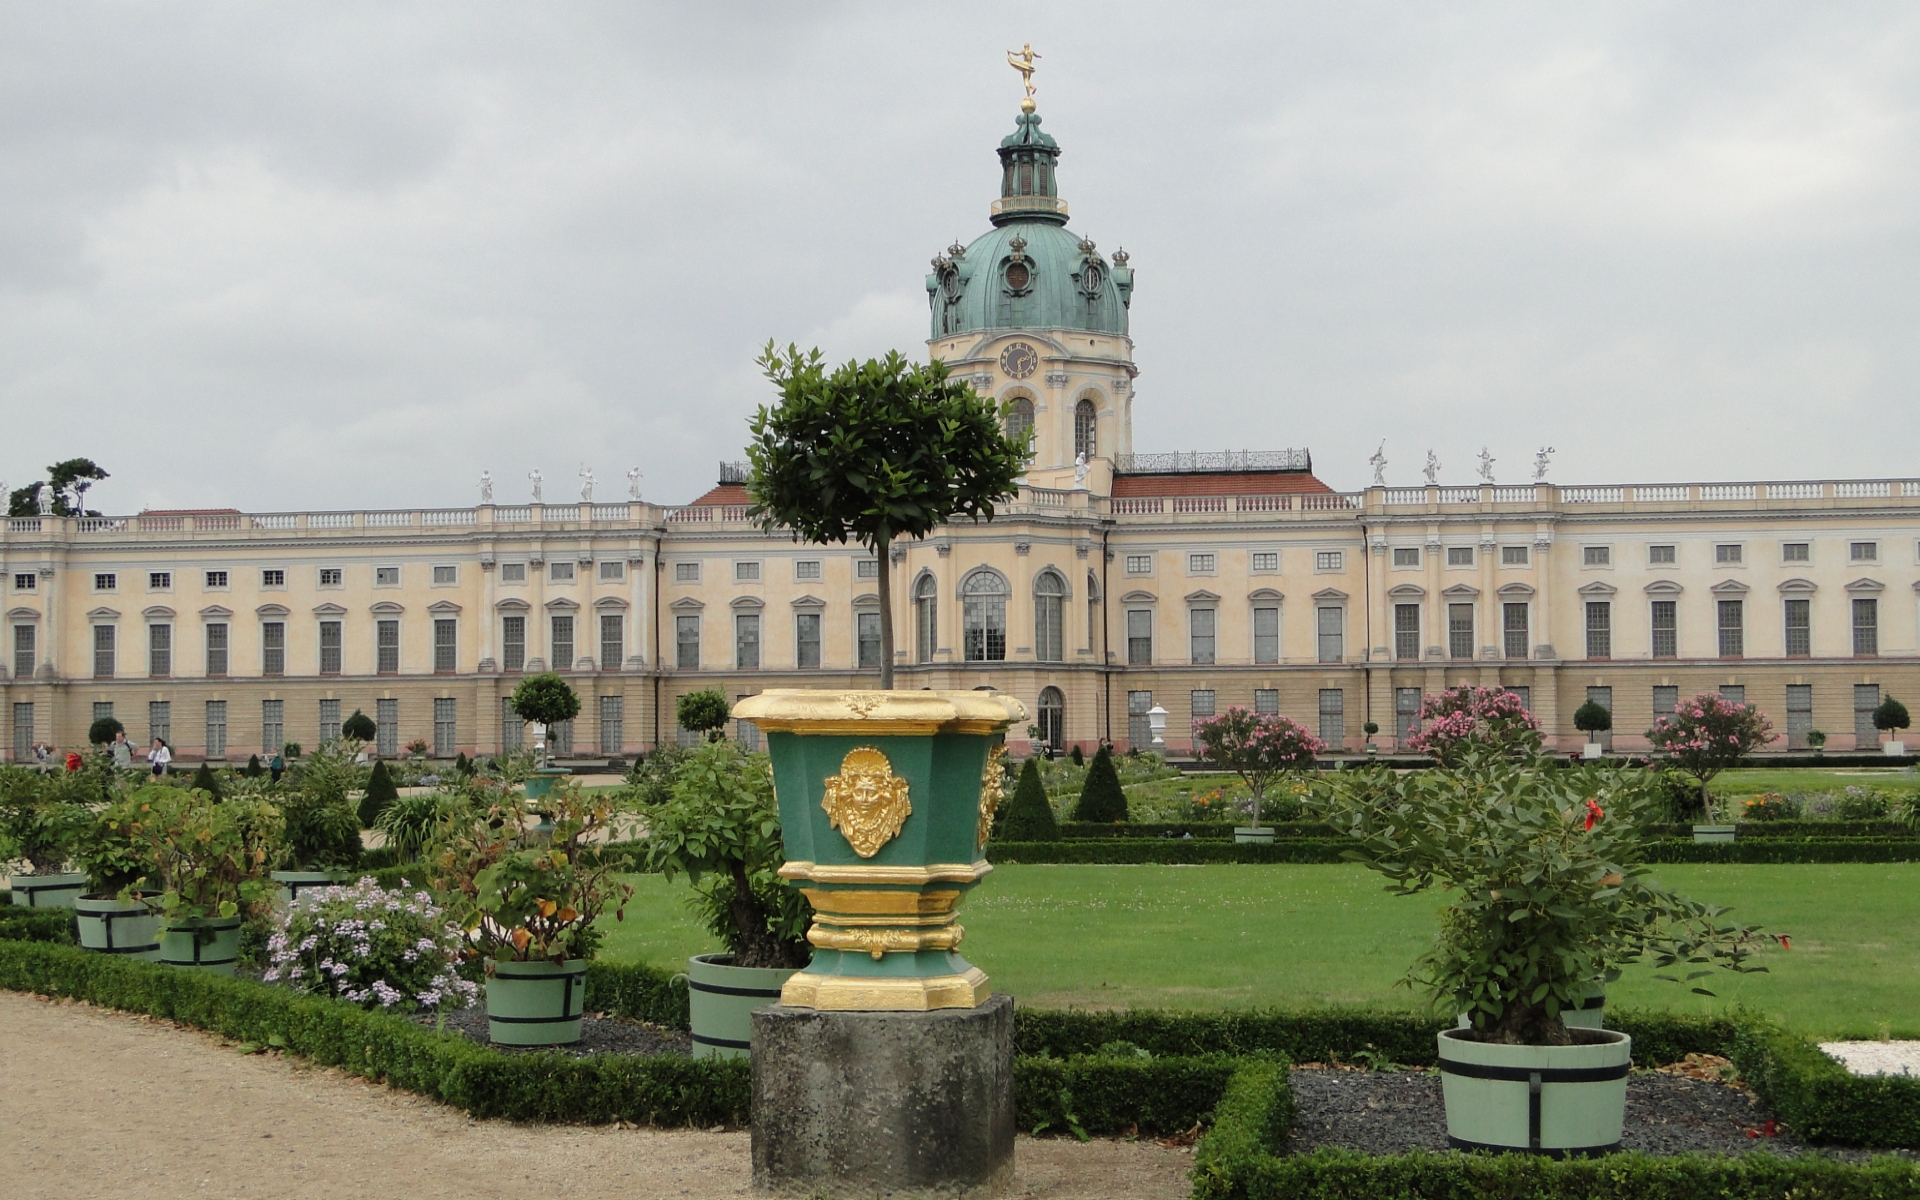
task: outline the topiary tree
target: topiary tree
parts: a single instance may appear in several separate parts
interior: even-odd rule
[[[1909,728],[1911,723],[1907,708],[1898,700],[1888,694],[1873,712],[1872,719],[1876,730],[1886,733]]]
[[[1015,842],[1054,842],[1060,839],[1059,828],[1035,759],[1029,758],[1022,769],[1016,789],[1010,802],[999,811],[992,834],[994,839]]]
[[[203,761],[193,776],[190,786],[195,789],[207,792],[216,803],[223,799],[217,778],[208,763]]]
[[[545,731],[546,761],[551,764],[552,726],[573,719],[581,709],[578,696],[558,673],[548,672],[523,678],[512,694],[509,704],[522,719],[542,725]]]
[[[106,716],[95,719],[89,726],[88,740],[91,745],[103,746],[113,742],[116,736],[124,732],[123,724],[112,716]]]
[[[358,808],[358,817],[363,828],[374,828],[380,815],[399,795],[383,759],[375,763]]]
[[[1083,766],[1085,762],[1084,754],[1079,744],[1075,743],[1072,747],[1069,756],[1072,762],[1076,766]]]
[[[710,742],[724,739],[724,729],[731,716],[731,707],[724,692],[716,688],[687,693],[678,698],[675,705],[676,719],[682,728],[704,734]]]
[[[241,772],[246,778],[258,778],[266,773],[257,754],[250,754],[248,762]]]
[[[1222,713],[1193,723],[1192,730],[1200,758],[1238,773],[1252,792],[1252,828],[1259,828],[1262,802],[1265,789],[1289,771],[1312,769],[1317,755],[1325,751],[1325,744],[1292,719],[1274,714],[1257,713],[1240,706],[1230,706]]]
[[[1103,745],[1096,755],[1088,771],[1081,794],[1072,813],[1072,820],[1105,823],[1123,822],[1128,819],[1127,801],[1112,760],[1110,749]]]
[[[998,406],[951,377],[944,362],[915,364],[893,351],[881,360],[848,363],[828,372],[817,349],[804,354],[791,344],[783,355],[770,340],[757,362],[782,396],[776,407],[762,406],[751,421],[749,516],[767,530],[783,527],[796,539],[817,543],[856,541],[874,551],[879,560],[880,688],[894,687],[894,639],[889,546],[896,535],[923,537],[956,515],[991,521],[996,504],[1017,494],[1017,481],[1030,455],[1030,434],[1015,439],[1004,432]]]
[[[1588,699],[1576,711],[1573,718],[1576,729],[1589,735],[1610,730],[1612,726],[1612,719],[1610,711],[1593,699]]]
[[[1654,749],[1668,754],[1674,767],[1698,781],[1701,803],[1710,822],[1715,812],[1708,786],[1712,777],[1736,764],[1771,740],[1772,728],[1765,715],[1752,705],[1736,703],[1716,693],[1703,693],[1680,702],[1672,715],[1661,717],[1647,735]]]
[[[376,723],[357,708],[341,725],[341,737],[364,742],[374,741],[378,733]]]

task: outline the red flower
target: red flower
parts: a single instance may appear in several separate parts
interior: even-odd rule
[[[1587,810],[1587,815],[1585,820],[1584,829],[1590,831],[1597,822],[1605,816],[1604,811],[1593,798],[1588,798],[1585,802]]]
[[[1780,944],[1783,949],[1791,949],[1791,944],[1790,936],[1782,934],[1773,935]]]

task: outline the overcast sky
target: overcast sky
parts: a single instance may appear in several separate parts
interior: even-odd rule
[[[549,499],[572,495],[584,460],[612,499],[637,463],[648,498],[680,503],[708,487],[718,460],[741,457],[746,415],[769,394],[751,359],[769,337],[845,356],[925,352],[927,259],[982,232],[1020,92],[1004,53],[1029,40],[1040,53],[1039,110],[1065,150],[1060,177],[1076,230],[1133,256],[1137,450],[1310,447],[1321,478],[1354,489],[1384,436],[1390,483],[1412,484],[1430,446],[1448,483],[1467,483],[1484,444],[1503,483],[1525,479],[1535,447],[1553,444],[1557,482],[1920,477],[1920,8],[1912,4],[1115,4],[61,3],[0,3],[0,477],[19,487],[56,459],[86,454],[113,473],[88,499],[110,513],[179,505],[282,509],[471,504],[487,467],[503,503],[524,499],[529,469],[544,471]]]

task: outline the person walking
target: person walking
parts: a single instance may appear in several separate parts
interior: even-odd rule
[[[271,758],[269,765],[271,782],[277,783],[281,780],[285,770],[285,760],[282,753],[276,752]]]
[[[172,760],[171,751],[163,740],[157,737],[152,740],[152,745],[147,755],[147,760],[151,767],[151,773],[154,778],[161,777]]]
[[[117,731],[113,741],[110,746],[110,751],[113,763],[117,770],[131,770],[133,757],[131,746],[126,737],[124,730]]]

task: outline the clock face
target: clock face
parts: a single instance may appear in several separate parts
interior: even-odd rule
[[[1003,373],[1012,379],[1026,379],[1036,371],[1039,364],[1039,356],[1032,346],[1023,342],[1017,342],[1008,346],[1000,356],[999,363]]]

